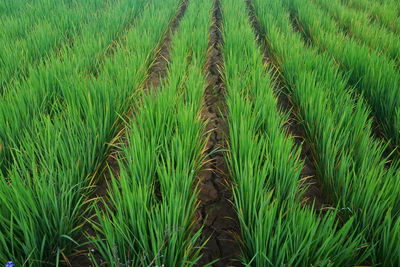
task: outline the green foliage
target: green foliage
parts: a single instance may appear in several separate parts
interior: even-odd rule
[[[313,209],[303,207],[300,201],[303,187],[299,178],[303,163],[299,159],[299,149],[295,147],[292,139],[285,128],[287,114],[277,110],[277,101],[273,92],[274,84],[271,80],[271,74],[267,71],[250,25],[244,1],[222,0],[224,46],[223,46],[225,81],[227,88],[227,103],[229,114],[228,123],[230,139],[227,159],[230,171],[235,184],[233,189],[235,206],[239,217],[242,239],[242,261],[247,266],[325,266],[329,265],[346,266],[362,261],[357,255],[361,245],[361,236],[350,232],[354,226],[352,218],[339,228],[335,213],[328,212],[326,216],[318,217]]]
[[[322,7],[332,16],[334,17],[338,25],[347,35],[352,36],[357,40],[363,43],[394,60],[398,67],[399,66],[400,60],[400,36],[388,30],[388,29],[372,20],[367,14],[348,7],[340,3],[340,0],[329,1],[325,0],[315,0],[314,2],[318,3]]]
[[[32,81],[31,86],[20,101],[27,105],[19,105],[19,109],[25,108],[31,111],[20,117],[16,114],[6,122],[2,121],[2,127],[8,127],[7,122],[20,123],[20,133],[15,136],[7,135],[12,159],[8,171],[3,173],[0,180],[0,244],[0,262],[11,260],[20,267],[25,263],[30,266],[58,265],[72,255],[72,249],[77,247],[75,239],[82,234],[83,217],[87,215],[88,196],[95,181],[93,177],[109,152],[109,144],[121,129],[121,121],[120,116],[129,110],[132,103],[132,97],[143,83],[154,53],[178,5],[177,1],[171,1],[164,7],[164,1],[156,1],[151,5],[146,5],[146,15],[140,15],[135,24],[124,36],[124,40],[111,57],[104,57],[103,70],[95,76],[91,75],[82,76],[76,69],[86,70],[87,62],[95,62],[99,59],[86,57],[98,54],[103,57],[106,50],[104,45],[111,41],[116,29],[124,29],[129,17],[134,16],[133,10],[141,10],[145,2],[120,1],[103,19],[113,25],[101,43],[90,35],[85,35],[87,47],[77,55],[71,54],[58,64],[60,68],[51,72],[52,76],[42,69],[43,76],[38,76],[38,80],[48,83],[50,78],[63,84],[56,95],[53,87],[42,87]],[[93,34],[108,24],[97,25]],[[25,98],[30,94],[34,95],[33,99]],[[150,16],[148,12],[152,12],[158,16]],[[33,92],[43,90],[40,95]],[[58,72],[59,69],[72,71]],[[48,96],[43,99],[39,96]]]
[[[292,93],[291,97],[294,103],[299,107],[298,114],[303,121],[307,137],[314,145],[314,153],[319,176],[323,181],[325,192],[332,204],[337,205],[339,218],[344,221],[354,217],[354,231],[364,235],[364,242],[368,242],[369,246],[363,252],[363,256],[375,264],[383,261],[396,264],[397,256],[390,253],[397,250],[399,242],[392,242],[390,250],[383,251],[382,247],[388,246],[384,238],[384,233],[398,231],[393,224],[385,223],[391,220],[397,221],[399,209],[399,173],[397,169],[398,163],[393,163],[392,167],[386,168],[383,154],[386,146],[373,138],[369,113],[361,96],[357,100],[347,87],[348,79],[340,72],[328,53],[319,54],[317,50],[304,45],[301,34],[292,31],[289,13],[283,8],[281,3],[265,2],[256,0],[256,12],[266,35],[271,52],[275,55],[288,88]],[[318,12],[312,9],[309,3],[305,4],[295,0],[287,0],[286,3],[301,14],[300,22],[304,15],[313,16]],[[319,17],[320,25],[323,19]],[[301,22],[300,26],[307,26]],[[341,46],[340,42],[335,46]]]
[[[185,15],[172,39],[167,75],[159,87],[141,93],[158,48],[181,1],[174,0],[2,0],[0,7],[0,265],[12,260],[16,266],[59,266],[67,263],[78,247],[89,215],[95,213],[99,220],[91,222],[96,232],[94,236],[87,236],[109,266],[195,266],[201,256],[202,243],[194,212],[198,208],[196,178],[204,163],[208,134],[201,114],[207,75],[204,71],[213,4],[213,0],[189,0]],[[302,203],[305,186],[300,174],[303,167],[299,151],[287,129],[289,115],[277,107],[280,92],[272,77],[272,67],[264,63],[263,54],[253,32],[244,0],[221,0],[224,69],[220,69],[226,86],[227,121],[228,129],[226,159],[233,182],[233,203],[238,214],[241,233],[242,262],[248,266],[352,266],[361,264],[400,266],[400,181],[399,160],[387,164],[386,150],[400,145],[400,82],[399,63],[400,3],[394,0],[312,0],[253,0],[256,16],[265,37],[261,42],[261,49],[268,49],[270,60],[276,65],[306,136],[326,199],[333,207],[323,215]],[[100,171],[122,129],[126,129],[126,138],[121,138],[121,152],[117,158],[119,171],[112,174],[107,198],[99,202],[91,197]],[[384,142],[375,138],[373,132],[374,117],[385,136]],[[127,114],[134,115],[125,121]]]
[[[395,0],[381,0],[377,1],[365,0],[343,0],[341,1],[350,7],[354,7],[361,13],[368,15],[370,19],[375,20],[384,26],[396,33],[400,34],[400,21],[399,17],[400,11],[400,3]]]
[[[143,9],[146,1],[142,0],[135,2],[124,0],[115,5],[111,5],[104,12],[100,12],[86,28],[72,46],[64,46],[60,55],[55,54],[46,61],[41,61],[38,66],[30,66],[28,79],[14,84],[12,89],[4,95],[0,104],[0,147],[0,170],[4,171],[10,166],[11,158],[11,150],[18,149],[22,141],[21,134],[25,131],[32,132],[33,124],[43,116],[52,116],[65,108],[67,95],[79,88],[83,88],[87,78],[100,75],[104,68],[104,60],[112,52],[111,45],[116,42],[123,46],[123,40],[121,35],[127,27]]]
[[[206,87],[206,81],[202,70],[206,60],[208,40],[208,33],[211,23],[212,0],[202,0],[200,1],[189,1],[187,9],[176,33],[172,38],[167,76],[159,88],[150,88],[148,93],[144,93],[137,99],[135,113],[127,125],[127,141],[122,146],[122,152],[119,158],[119,170],[118,177],[113,177],[109,189],[109,200],[104,201],[106,211],[96,210],[99,221],[96,225],[98,232],[97,237],[92,237],[92,241],[108,265],[143,266],[194,266],[200,257],[200,230],[195,231],[196,222],[193,217],[197,207],[197,195],[196,178],[203,164],[206,141],[205,123],[200,116],[204,91]],[[154,13],[163,14],[158,9],[143,13],[149,20]],[[164,3],[166,8],[172,3]]]
[[[105,12],[116,4],[114,0],[94,0],[70,3],[63,1],[54,1],[43,0],[31,3],[26,14],[19,16],[10,16],[0,21],[0,94],[4,94],[8,91],[16,89],[12,86],[19,81],[27,79],[31,71],[42,64],[59,56],[66,48],[74,46],[79,40],[80,34],[87,32],[93,25],[99,21],[99,17]]]
[[[355,86],[359,94],[363,95],[371,107],[373,114],[379,122],[385,136],[387,140],[390,140],[395,148],[400,145],[400,80],[400,73],[397,72],[395,63],[378,53],[348,37],[341,32],[333,19],[311,2],[306,5],[302,5],[299,1],[293,1],[290,3],[293,12],[299,12],[298,21],[301,25],[306,36],[312,40],[320,50],[328,53],[339,63],[342,70],[349,73],[350,80],[351,84]]]

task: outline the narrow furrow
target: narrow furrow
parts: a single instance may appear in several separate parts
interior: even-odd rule
[[[274,61],[273,55],[271,55],[267,44],[265,43],[266,37],[263,33],[252,4],[250,0],[246,0],[246,3],[250,18],[251,23],[261,49],[264,53],[264,61],[271,74],[273,81],[275,95],[277,96],[278,110],[288,115],[287,121],[285,126],[288,132],[292,137],[296,144],[300,149],[300,158],[304,163],[300,176],[301,181],[303,181],[304,192],[302,196],[303,198],[309,206],[313,205],[315,210],[320,212],[325,208],[330,206],[322,193],[323,190],[321,180],[318,176],[315,164],[315,158],[313,154],[312,144],[306,137],[305,130],[301,121],[299,121],[302,117],[298,114],[299,110],[290,98],[290,93],[287,89],[283,81],[283,79]]]
[[[178,29],[181,20],[185,14],[189,0],[182,0],[182,2],[179,9],[171,22],[167,31],[160,46],[157,50],[157,54],[149,72],[149,76],[148,76],[143,89],[146,93],[150,93],[152,89],[158,88],[164,81],[167,74],[167,70],[168,64],[170,60],[170,51],[172,39],[173,36]]]
[[[167,74],[167,69],[169,58],[169,53],[171,42],[171,38],[178,28],[180,21],[184,15],[187,7],[187,2],[190,0],[183,0],[173,19],[171,21],[158,48],[155,50],[156,54],[152,57],[154,58],[148,73],[145,83],[141,90],[147,93],[160,86]],[[114,179],[118,179],[119,173],[119,165],[118,158],[121,157],[122,150],[121,145],[127,145],[126,127],[123,127],[109,144],[111,148],[107,160],[98,168],[101,170],[93,193],[93,197],[99,210],[104,210],[105,208],[104,203],[100,200],[106,200],[108,194],[107,187],[111,180],[112,175]],[[93,260],[88,255],[94,258],[96,262],[101,263],[103,260],[92,244],[88,244],[87,236],[94,236],[95,230],[92,226],[92,224],[87,223],[78,242],[85,245],[77,248],[77,254],[71,261],[71,265],[79,267],[91,266]],[[98,223],[98,219],[94,210],[92,209],[87,218],[93,222]],[[134,110],[131,110],[127,116],[127,117],[131,117]]]
[[[238,260],[240,253],[238,242],[235,238],[239,236],[239,226],[236,212],[232,204],[232,199],[231,182],[224,156],[226,149],[227,139],[229,135],[226,123],[226,116],[228,116],[225,100],[225,87],[221,73],[223,69],[223,60],[221,50],[223,43],[221,32],[221,28],[222,18],[219,0],[214,0],[213,23],[209,32],[209,39],[207,65],[208,86],[205,92],[205,105],[202,111],[202,118],[207,121],[206,131],[210,133],[205,153],[208,155],[204,168],[198,177],[199,181],[199,197],[200,205],[197,212],[198,226],[204,225],[202,232],[202,240],[209,240],[203,250],[204,255],[197,266],[201,266],[216,261],[212,266],[242,266]]]

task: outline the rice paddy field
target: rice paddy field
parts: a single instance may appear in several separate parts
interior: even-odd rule
[[[0,5],[0,266],[116,266],[120,267],[231,266],[400,266],[400,1],[394,0],[1,0]]]

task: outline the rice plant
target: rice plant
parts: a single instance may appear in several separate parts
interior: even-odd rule
[[[170,60],[166,79],[159,88],[150,88],[148,93],[143,93],[137,103],[133,118],[127,122],[127,141],[122,148],[122,153],[119,158],[119,173],[113,176],[109,188],[109,200],[104,201],[105,210],[96,209],[99,223],[95,224],[98,231],[97,237],[92,237],[92,241],[108,265],[145,266],[194,266],[200,257],[199,231],[194,231],[194,215],[197,205],[196,177],[203,165],[206,140],[205,125],[200,116],[202,105],[202,99],[206,84],[202,69],[206,61],[208,38],[208,32],[211,22],[212,0],[189,1],[187,9],[172,40],[170,51]]]
[[[123,40],[121,35],[138,15],[147,1],[143,0],[134,2],[124,0],[115,5],[111,5],[104,12],[100,12],[93,23],[88,24],[87,29],[80,34],[79,40],[75,40],[74,46],[64,46],[61,55],[55,55],[47,61],[40,62],[38,66],[31,66],[29,72],[29,79],[20,82],[16,82],[0,102],[0,147],[0,170],[4,171],[10,166],[12,159],[10,154],[12,149],[18,149],[22,140],[21,135],[24,131],[32,132],[35,121],[40,120],[44,116],[54,116],[60,110],[64,110],[66,94],[74,92],[74,88],[80,88],[77,84],[91,76],[98,76],[102,72],[105,58],[111,55],[113,48],[112,43],[117,40],[120,44]]]
[[[395,0],[111,0],[1,0],[0,9],[0,266],[68,266],[76,264],[72,259],[88,246],[94,247],[95,254],[88,252],[94,266],[195,266],[199,264],[207,241],[202,238],[202,226],[198,219],[198,175],[206,163],[207,123],[201,116],[207,84],[207,64],[207,53],[220,52],[213,45],[208,49],[212,17],[222,13],[221,48],[224,63],[220,70],[225,86],[227,136],[225,156],[232,182],[233,202],[240,224],[240,235],[235,237],[241,249],[241,263],[247,266],[400,266],[400,160],[398,150],[400,143],[400,2]],[[305,139],[328,209],[318,210],[304,199],[308,184],[303,176],[302,150],[290,133],[290,111],[279,109],[281,94],[286,94],[293,112],[304,131]],[[147,87],[147,80],[163,40],[170,40],[166,75],[157,88]],[[112,168],[106,197],[101,200],[92,198],[113,149],[120,149],[117,156],[118,170]],[[175,31],[171,31],[179,10],[186,10]],[[202,209],[201,218],[207,218],[207,209]],[[249,13],[248,5],[253,5],[255,14]],[[85,233],[89,226],[95,232]]]
[[[342,0],[342,2],[350,7],[353,7],[369,16],[371,20],[375,20],[384,26],[396,33],[400,33],[400,21],[399,17],[400,9],[400,5],[397,1],[391,0],[378,1],[362,0]]]
[[[96,180],[94,176],[109,152],[109,144],[121,129],[120,115],[129,110],[132,98],[143,82],[155,51],[178,5],[178,1],[170,1],[154,1],[138,19],[136,24],[126,35],[124,45],[114,52],[114,57],[106,59],[104,63],[104,72],[99,76],[86,79],[79,79],[74,76],[70,77],[71,86],[64,93],[64,101],[53,106],[54,113],[32,118],[31,130],[24,130],[19,138],[19,149],[12,150],[12,164],[8,171],[1,175],[0,184],[1,205],[0,216],[0,262],[12,261],[18,266],[25,264],[32,266],[59,265],[68,261],[77,245],[77,238],[82,235],[81,231],[88,205],[89,195]],[[116,7],[113,12],[129,12],[129,9],[121,9]],[[153,12],[159,10],[158,14]]]
[[[339,2],[340,0],[331,1],[321,0],[314,0],[318,4],[329,13],[329,15],[333,16],[341,29],[347,34],[354,37],[355,39],[377,51],[386,55],[393,60],[394,60],[396,65],[399,66],[400,60],[400,36],[388,30],[368,17],[364,12],[358,12],[357,10],[349,8]]]
[[[359,44],[355,40],[344,35],[338,28],[335,21],[312,3],[302,6],[299,1],[289,1],[291,6],[292,12],[299,13],[297,17],[298,21],[301,25],[305,35],[312,40],[320,50],[328,53],[339,63],[342,70],[349,73],[350,82],[354,87],[366,100],[370,106],[373,114],[379,123],[382,133],[394,148],[400,145],[400,86],[400,74],[396,69],[394,62],[389,60],[384,56],[364,45]],[[317,15],[321,19],[316,19]]]
[[[246,266],[274,266],[351,265],[363,260],[357,256],[361,245],[360,235],[350,232],[353,224],[352,220],[347,221],[340,229],[334,213],[329,212],[321,218],[317,216],[314,209],[301,206],[302,184],[300,173],[303,164],[299,158],[299,149],[295,147],[292,139],[284,125],[288,115],[277,109],[277,101],[273,91],[274,85],[263,61],[263,56],[260,52],[250,25],[244,1],[222,0],[224,47],[223,45],[225,83],[227,87],[227,103],[229,114],[228,122],[229,132],[229,151],[227,157],[229,167],[234,183],[234,201],[241,227],[242,261]]]
[[[73,46],[74,39],[76,39],[82,31],[84,32],[90,23],[95,23],[98,13],[102,13],[105,9],[115,5],[115,1],[95,0],[82,2],[84,4],[69,4],[58,1],[44,2],[38,7],[30,7],[35,11],[32,15],[17,17],[12,17],[5,21],[1,21],[0,32],[0,95],[11,89],[11,84],[21,79],[25,79],[29,69],[33,68],[48,57],[59,55],[62,46]],[[52,16],[47,15],[51,11]]]
[[[255,1],[256,11],[271,50],[290,91],[292,100],[299,108],[298,113],[304,124],[307,136],[314,145],[314,155],[319,175],[323,182],[326,195],[339,210],[339,218],[344,221],[354,217],[354,231],[364,235],[364,241],[369,245],[362,251],[362,255],[375,264],[381,262],[395,264],[397,257],[391,253],[399,247],[399,242],[391,242],[389,251],[381,249],[389,244],[384,239],[384,232],[390,232],[396,235],[397,231],[387,220],[397,221],[399,193],[399,173],[397,169],[398,164],[394,163],[392,167],[386,169],[383,154],[385,147],[381,142],[374,140],[368,108],[362,98],[355,99],[348,85],[348,78],[340,72],[328,54],[319,54],[317,50],[306,46],[301,35],[292,31],[289,12],[283,8],[282,3],[265,2]],[[280,14],[278,21],[275,14]]]

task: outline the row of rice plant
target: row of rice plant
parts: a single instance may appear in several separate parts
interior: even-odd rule
[[[97,18],[92,18],[103,12],[105,8],[109,8],[115,5],[115,1],[97,0],[86,1],[81,4],[76,3],[72,6],[68,5],[62,1],[58,0],[52,3],[48,8],[35,8],[35,13],[29,16],[15,17],[10,18],[6,23],[3,22],[0,27],[0,94],[7,90],[7,89],[13,81],[24,77],[30,68],[37,66],[40,61],[53,54],[58,54],[64,45],[72,46],[75,38],[83,31],[89,27],[89,23],[96,23]],[[21,32],[27,33],[25,37],[21,37]],[[14,24],[19,27],[13,27]],[[51,16],[48,15],[51,11]]]
[[[353,224],[352,220],[344,223],[339,230],[335,212],[329,212],[324,216],[318,217],[313,208],[302,207],[301,202],[303,189],[300,173],[304,163],[299,159],[300,153],[284,126],[289,116],[277,108],[277,99],[273,92],[274,84],[271,79],[271,74],[263,63],[263,56],[255,40],[244,1],[222,0],[223,27],[222,27],[224,42],[223,50],[227,105],[230,117],[227,119],[229,131],[229,147],[227,159],[231,175],[235,184],[233,188],[234,202],[238,215],[241,229],[242,261],[246,266],[306,266],[327,265],[348,266],[359,262],[363,259],[358,258],[357,251],[361,246],[361,237],[350,232]]]
[[[127,140],[119,157],[119,172],[113,176],[109,186],[109,199],[104,202],[105,210],[96,209],[99,220],[97,237],[92,239],[98,250],[109,266],[194,266],[200,257],[199,237],[200,231],[194,231],[194,226],[199,222],[194,221],[194,215],[197,205],[196,177],[204,162],[204,151],[206,142],[205,123],[200,116],[206,84],[203,68],[206,61],[208,38],[208,33],[211,23],[212,0],[201,0],[197,1],[189,1],[187,9],[177,32],[172,38],[167,76],[159,88],[150,88],[148,93],[144,92],[136,102],[135,112],[126,126]]]
[[[317,4],[327,11],[330,16],[334,17],[338,25],[347,35],[352,36],[356,39],[381,53],[385,54],[390,58],[395,61],[395,64],[400,65],[400,35],[392,32],[383,26],[373,20],[365,13],[348,7],[342,4],[340,0],[335,0],[331,1],[325,0],[314,0]]]
[[[116,47],[124,42],[123,35],[144,7],[147,0],[140,0],[133,2],[128,0],[118,1],[115,6],[110,3],[109,9],[99,13],[74,42],[73,46],[64,46],[60,55],[54,54],[45,62],[40,62],[39,66],[30,68],[29,73],[29,78],[23,81],[15,83],[4,96],[0,104],[0,170],[4,171],[12,162],[11,153],[12,149],[19,149],[24,131],[34,134],[33,128],[36,122],[47,116],[53,118],[60,110],[64,113],[64,108],[57,110],[56,106],[64,103],[69,94],[75,90],[87,77],[100,74],[103,68],[104,59],[109,56]]]
[[[355,7],[359,12],[364,12],[373,20],[377,21],[382,25],[393,31],[393,32],[400,33],[400,20],[399,16],[400,12],[400,4],[394,0],[375,1],[367,0],[342,0],[342,2],[350,7]]]
[[[394,62],[387,59],[386,57],[364,45],[360,44],[355,40],[346,36],[330,16],[311,2],[304,5],[297,1],[286,1],[292,10],[291,12],[298,14],[296,18],[301,26],[304,34],[314,42],[315,46],[331,55],[340,66],[343,71],[348,73],[350,79],[350,83],[355,86],[356,91],[365,97],[381,127],[381,131],[387,140],[391,140],[392,146],[400,146],[400,73],[396,71],[396,66]]]
[[[13,151],[13,163],[9,171],[0,176],[0,252],[0,263],[11,260],[18,266],[34,266],[59,265],[70,257],[73,249],[77,245],[75,240],[80,237],[90,191],[96,180],[96,171],[109,153],[109,144],[121,129],[121,116],[129,109],[132,101],[131,96],[141,87],[154,54],[179,4],[176,0],[156,0],[147,6],[134,25],[124,38],[125,42],[115,51],[113,57],[105,59],[103,72],[97,77],[85,77],[71,75],[69,87],[64,88],[62,101],[52,103],[53,114],[43,114],[39,117],[31,117],[31,131],[25,130],[19,138],[20,146]],[[126,17],[125,12],[131,12],[131,8],[123,9],[119,5],[114,7],[120,17]],[[142,5],[142,2],[133,2],[129,5]]]
[[[348,79],[337,68],[334,62],[328,54],[319,54],[317,50],[306,46],[303,41],[301,34],[293,32],[289,12],[283,8],[282,2],[254,0],[256,13],[267,39],[270,50],[273,54],[287,86],[299,117],[305,129],[308,140],[313,144],[314,159],[317,167],[318,176],[323,182],[324,194],[332,205],[336,206],[338,210],[338,218],[342,221],[354,220],[352,231],[363,235],[363,241],[365,248],[359,251],[361,260],[365,258],[374,264],[395,265],[399,263],[398,253],[400,246],[399,238],[400,230],[400,223],[398,219],[400,194],[400,175],[396,168],[398,164],[394,163],[392,167],[386,168],[383,154],[385,147],[381,142],[374,140],[371,128],[371,121],[369,111],[362,98],[354,99],[351,89],[347,87]]]

